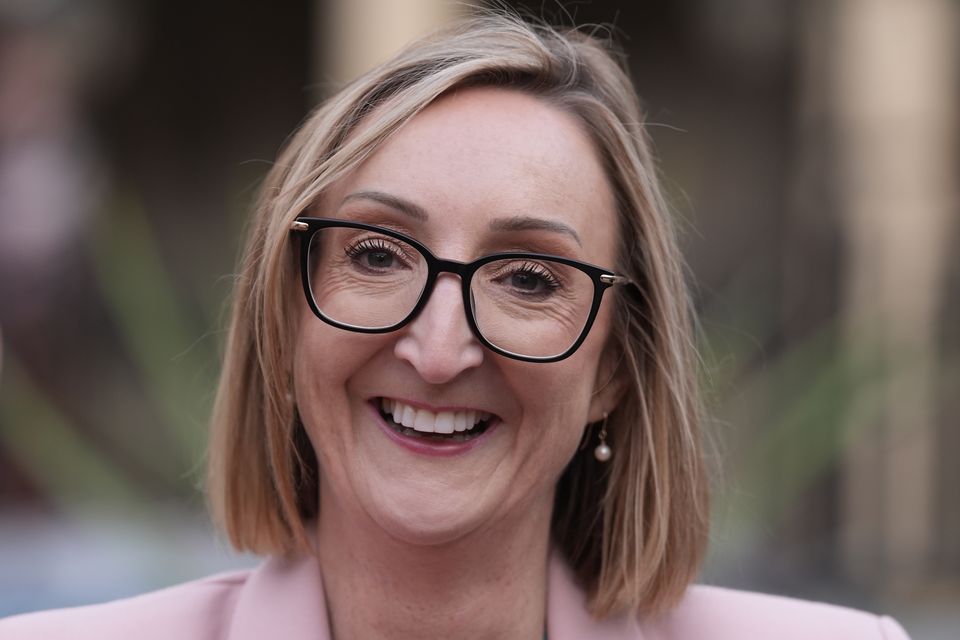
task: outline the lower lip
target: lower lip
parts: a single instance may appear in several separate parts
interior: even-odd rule
[[[369,406],[379,427],[391,440],[408,450],[418,454],[430,456],[451,456],[462,455],[481,445],[499,425],[499,420],[493,419],[485,431],[478,436],[470,440],[459,442],[427,441],[423,439],[408,437],[399,433],[386,423],[375,403],[371,402]]]

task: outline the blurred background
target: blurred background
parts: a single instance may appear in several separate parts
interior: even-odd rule
[[[627,51],[682,236],[700,319],[711,458],[716,472],[712,548],[702,579],[707,582],[842,603],[897,615],[915,638],[960,638],[960,263],[955,257],[960,243],[960,5],[952,0],[595,0],[588,2],[503,2],[555,23],[601,24]],[[179,2],[102,0],[2,0],[0,18],[0,614],[102,601],[257,562],[231,553],[206,523],[201,488],[207,419],[215,387],[235,259],[254,191],[286,137],[316,102],[418,35],[471,8],[469,3],[438,0],[293,0],[282,3]]]

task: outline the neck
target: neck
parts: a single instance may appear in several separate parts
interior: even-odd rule
[[[389,536],[364,513],[342,508],[325,491],[320,500],[323,505],[318,523],[319,552],[332,635],[337,640],[356,638],[404,638],[457,637],[540,640],[544,631],[551,499],[543,501],[542,513],[525,512],[523,523],[510,522],[470,533],[454,541],[438,545],[413,545]]]

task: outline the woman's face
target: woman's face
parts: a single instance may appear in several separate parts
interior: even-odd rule
[[[518,519],[548,516],[556,481],[579,445],[585,425],[611,410],[616,397],[608,344],[612,298],[608,293],[586,342],[568,359],[548,364],[523,362],[496,355],[481,345],[468,328],[458,276],[442,274],[421,314],[400,330],[384,334],[363,334],[340,330],[319,320],[301,300],[295,363],[295,401],[321,466],[321,511],[328,517],[342,510],[411,544],[435,544],[456,540]],[[473,88],[444,97],[413,118],[362,165],[330,188],[312,215],[353,220],[394,228],[422,242],[438,257],[466,262],[497,251],[526,251],[561,255],[610,268],[614,265],[616,226],[614,199],[593,145],[576,118],[530,95],[501,89]],[[409,414],[427,422],[472,422],[490,414],[482,434],[467,440],[419,436],[400,430],[389,415]],[[592,446],[576,455],[590,455]]]

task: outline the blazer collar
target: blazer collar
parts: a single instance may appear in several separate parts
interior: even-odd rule
[[[625,614],[620,614],[598,621],[591,617],[586,608],[587,596],[577,584],[573,573],[558,551],[554,549],[551,554],[548,575],[547,618],[547,630],[548,640],[580,640],[587,638],[594,640],[644,640],[636,616]]]
[[[330,632],[320,568],[316,558],[309,556],[283,558],[273,557],[268,559],[250,574],[238,596],[227,636],[228,640],[260,640],[271,637],[289,640],[330,640]],[[573,574],[557,551],[553,551],[549,561],[548,576],[547,627],[549,640],[643,640],[636,617],[628,615],[615,616],[598,622],[587,613],[585,595],[575,582]]]
[[[313,556],[292,557],[270,557],[250,574],[239,594],[226,637],[230,640],[261,640],[265,638],[282,638],[286,640],[331,640],[320,570],[317,560]]]

